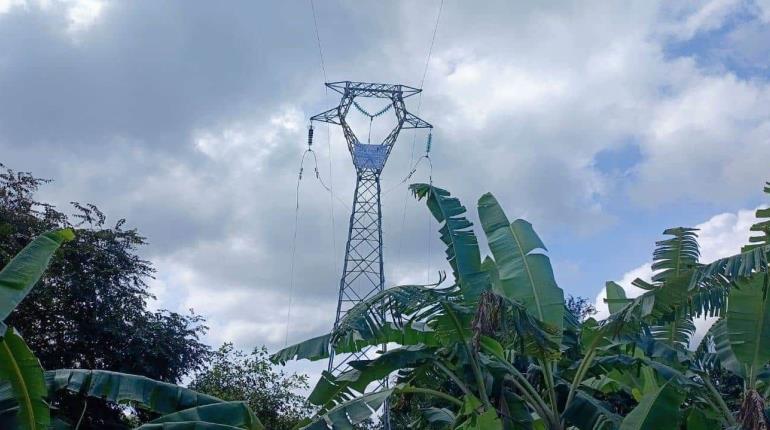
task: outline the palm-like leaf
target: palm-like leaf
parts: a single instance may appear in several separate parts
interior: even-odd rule
[[[664,342],[672,346],[677,346],[683,348],[687,348],[696,329],[695,325],[691,319],[687,317],[681,317],[660,325],[655,325],[650,327],[651,333],[655,340]]]
[[[709,337],[713,343],[715,353],[722,367],[740,376],[744,376],[744,369],[733,352],[730,340],[726,319],[722,318],[713,324],[709,330],[706,337]]]
[[[361,360],[349,362],[350,368],[338,375],[333,375],[328,372],[324,372],[308,399],[311,403],[322,407],[326,410],[334,406],[351,400],[363,393],[368,385],[375,381],[381,380],[395,371],[402,369],[409,369],[432,363],[439,358],[436,354],[435,349],[422,346],[407,346],[402,348],[392,349],[371,360]]]
[[[691,280],[690,289],[708,283],[724,284],[733,281],[750,276],[755,273],[768,271],[768,252],[770,252],[770,245],[762,245],[744,251],[738,254],[728,257],[716,260],[698,268],[696,273]]]
[[[340,321],[336,330],[332,333],[314,338],[283,349],[271,356],[271,361],[284,363],[293,359],[304,359],[315,360],[328,358],[331,347],[337,353],[346,353],[359,351],[367,346],[395,343],[402,345],[438,345],[444,335],[449,334],[428,325],[443,311],[441,303],[458,300],[458,287],[435,288],[435,284],[430,286],[418,285],[397,286],[376,294],[353,307]],[[442,275],[439,282],[444,279]]]
[[[760,247],[765,247],[770,245],[770,207],[756,210],[755,217],[762,220],[752,225],[749,231],[761,233],[759,234],[761,235],[749,237],[750,244],[743,247],[741,251],[744,252]],[[763,190],[766,194],[770,194],[770,182],[766,182],[765,186]]]
[[[523,304],[532,315],[547,324],[555,328],[557,333],[554,337],[558,343],[561,333],[565,308],[563,292],[556,284],[549,258],[545,255],[535,251],[547,249],[530,224],[524,220],[518,219],[511,223],[493,195],[487,193],[481,197],[478,204],[479,216],[491,250],[498,268],[500,284],[504,295]]]
[[[473,224],[464,216],[466,209],[457,198],[451,196],[449,191],[426,184],[413,184],[409,187],[418,200],[425,198],[427,206],[437,221],[443,224],[439,231],[441,239],[447,246],[446,252],[447,258],[453,270],[454,277],[462,292],[463,298],[466,302],[474,302],[484,290],[488,289],[490,285],[489,275],[482,268],[478,241],[472,229]]]
[[[394,389],[386,389],[379,391],[367,394],[345,403],[338,405],[319,417],[315,418],[311,423],[301,428],[304,430],[328,430],[329,428],[336,429],[353,429],[353,426],[362,422],[382,406],[389,396],[393,393]]]
[[[653,260],[652,269],[657,272],[653,275],[652,282],[661,282],[676,278],[689,273],[697,266],[700,253],[697,238],[696,229],[688,228],[678,227],[665,230],[664,234],[671,235],[675,237],[656,242],[656,248],[653,254]]]

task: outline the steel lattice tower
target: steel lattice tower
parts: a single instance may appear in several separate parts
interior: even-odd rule
[[[400,85],[343,81],[325,84],[342,95],[340,105],[314,116],[309,120],[341,125],[356,172],[356,184],[349,226],[343,269],[339,289],[339,296],[334,326],[335,330],[340,321],[353,306],[384,290],[381,190],[380,176],[401,129],[432,128],[429,124],[406,110],[404,99],[419,93],[421,89]],[[361,143],[345,119],[352,105],[371,119],[393,109],[396,117],[396,125],[380,144]],[[331,354],[328,370],[334,373],[345,368],[347,362],[366,358],[371,349],[343,356]],[[374,114],[368,113],[356,102],[356,98],[377,98],[390,100],[386,108]]]

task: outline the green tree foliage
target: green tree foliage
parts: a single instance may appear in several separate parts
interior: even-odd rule
[[[0,428],[4,430],[45,430],[52,428],[59,430],[78,430],[86,427],[135,429],[266,430],[245,401],[229,402],[176,385],[137,375],[100,370],[66,369],[44,372],[38,360],[18,332],[5,324],[6,317],[20,305],[40,279],[54,254],[62,244],[73,239],[74,235],[72,229],[61,229],[48,232],[36,238],[0,270]],[[131,409],[141,412],[121,423],[93,425],[94,404],[122,405],[125,412]],[[51,406],[51,399],[67,393],[82,400],[82,407],[75,423],[66,416],[66,410]]]
[[[579,296],[575,297],[570,294],[567,298],[566,303],[567,310],[573,314],[578,321],[583,321],[589,317],[595,315],[597,312],[591,300],[587,298]]]
[[[306,391],[309,387],[306,375],[288,374],[274,369],[274,364],[269,360],[266,348],[256,348],[248,354],[238,350],[230,343],[225,343],[213,354],[207,368],[195,374],[189,388],[224,400],[245,401],[259,418],[264,425],[271,429],[280,430],[290,430],[304,418],[312,415],[314,409],[299,392]]]
[[[201,368],[211,350],[199,340],[206,329],[200,316],[148,310],[147,303],[152,297],[146,283],[154,271],[152,265],[137,254],[146,241],[135,229],[125,229],[123,219],[112,226],[106,225],[106,217],[96,206],[73,203],[74,215],[70,217],[49,204],[35,200],[34,195],[46,181],[24,172],[15,172],[0,165],[0,268],[36,236],[53,229],[72,226],[77,238],[61,247],[38,285],[7,319],[6,323],[17,329],[45,369],[78,368],[101,369],[138,374],[163,381],[178,382],[183,376]],[[99,408],[98,401],[94,401],[87,425],[103,428],[121,423],[122,415],[113,408]],[[82,400],[66,395],[53,400],[75,420],[82,409]]]

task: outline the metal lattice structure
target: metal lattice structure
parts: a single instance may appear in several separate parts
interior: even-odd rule
[[[325,84],[342,95],[340,105],[314,116],[310,120],[341,125],[356,172],[356,184],[350,221],[343,270],[339,288],[339,298],[334,326],[336,330],[340,321],[353,306],[384,290],[381,190],[380,177],[401,129],[432,128],[430,124],[407,111],[403,99],[421,93],[420,89],[402,85],[342,81]],[[392,109],[396,117],[396,125],[380,144],[362,143],[345,119],[352,105],[371,119]],[[327,370],[334,373],[344,369],[349,361],[367,358],[371,349],[341,356],[332,352]],[[374,114],[368,113],[356,102],[356,98],[374,98],[387,99],[391,102],[386,108]]]

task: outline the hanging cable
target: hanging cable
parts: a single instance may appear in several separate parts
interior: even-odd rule
[[[299,200],[300,186],[304,170],[304,162],[308,153],[312,153],[313,126],[311,124],[308,130],[308,148],[303,152],[300,164],[300,168],[298,173],[295,197],[295,210],[291,257],[290,268],[290,278],[289,301],[287,311],[287,320],[285,330],[284,348],[287,346],[290,326],[291,313],[293,302],[293,295],[295,283],[295,271],[296,249],[299,215]]]
[[[296,190],[295,223],[292,244],[291,267],[289,299],[284,346],[287,345],[291,319],[291,312],[293,303],[296,251],[296,243],[299,215],[299,198],[300,184],[303,176],[305,159],[308,154],[312,154],[314,163],[314,169],[315,177],[321,185],[330,195],[329,205],[330,211],[332,248],[332,264],[336,272],[336,247],[334,205],[335,198],[332,173],[333,172],[332,153],[330,138],[330,129],[327,123],[327,141],[329,154],[329,186],[324,182],[320,175],[318,167],[318,162],[316,154],[312,149],[312,145],[314,130],[312,123],[308,130],[308,147],[302,155]],[[313,0],[310,0],[316,43],[318,50],[321,70],[325,84],[328,81],[322,44],[319,32],[316,12]],[[347,208],[347,204],[337,197],[340,203]],[[324,85],[326,94],[328,97],[328,88]]]
[[[421,79],[419,88],[422,90],[426,79],[429,65],[435,43],[437,32],[439,26],[441,15],[443,10],[444,0],[441,0],[435,22],[423,72]],[[400,232],[403,233],[405,227],[406,215],[406,211],[409,194],[408,188],[404,194],[404,199]],[[417,129],[413,130],[413,139],[409,164],[414,163]],[[422,95],[422,91],[418,95],[418,103],[416,113],[418,117],[421,111]],[[399,234],[398,254],[401,254],[403,239],[403,234]]]
[[[330,138],[330,124],[326,123],[327,135],[327,141],[329,164],[329,186],[324,185],[319,175],[318,180],[330,192],[330,210],[331,230],[332,246],[333,250],[332,254],[333,266],[335,271],[337,270],[336,249],[335,223],[334,210],[334,201],[335,197],[333,185],[333,171],[332,150]],[[323,50],[317,22],[317,18],[313,0],[310,0],[314,26],[314,30],[316,38],[320,61],[321,68],[324,80],[324,84],[329,82],[326,71]],[[328,87],[324,86],[326,96],[328,96]]]
[[[325,64],[320,36],[319,34],[316,13],[313,0],[310,0],[311,7],[316,39],[317,43],[318,51],[319,51],[320,63],[324,78],[324,83],[328,82],[325,66]]]
[[[327,141],[329,164],[329,182],[328,187],[323,181],[318,173],[317,168],[316,169],[317,178],[322,185],[330,194],[330,218],[331,222],[332,254],[333,266],[335,271],[337,270],[336,249],[336,235],[335,237],[336,226],[334,212],[334,199],[337,198],[346,208],[350,207],[340,199],[334,195],[333,180],[333,168],[332,151],[330,135],[330,124],[326,123],[327,135]],[[325,83],[329,82],[327,75],[322,45],[318,25],[316,13],[313,0],[310,0],[314,26],[314,30],[316,38],[322,72]],[[328,96],[328,87],[324,86],[326,96]]]
[[[426,143],[426,149],[425,154],[420,157],[414,164],[411,169],[408,173],[401,181],[384,191],[382,195],[386,195],[392,192],[411,179],[417,171],[419,167],[423,160],[427,162],[429,166],[429,180],[432,185],[432,169],[433,171],[432,161],[430,157],[430,152],[432,141],[432,132],[428,136]]]
[[[290,325],[295,283],[295,272],[296,250],[297,237],[300,207],[299,202],[300,190],[300,186],[305,170],[305,161],[308,156],[312,154],[314,176],[325,190],[333,194],[331,188],[326,185],[321,177],[318,167],[318,160],[315,152],[312,148],[314,135],[314,128],[312,122],[308,128],[307,147],[303,153],[301,158],[297,181],[295,201],[295,207],[294,228],[292,240],[292,247],[290,267],[290,278],[289,301],[287,312],[287,319],[285,332],[284,347],[287,346]],[[349,209],[345,202],[338,198],[340,203],[347,209]],[[331,209],[333,213],[333,204]]]

